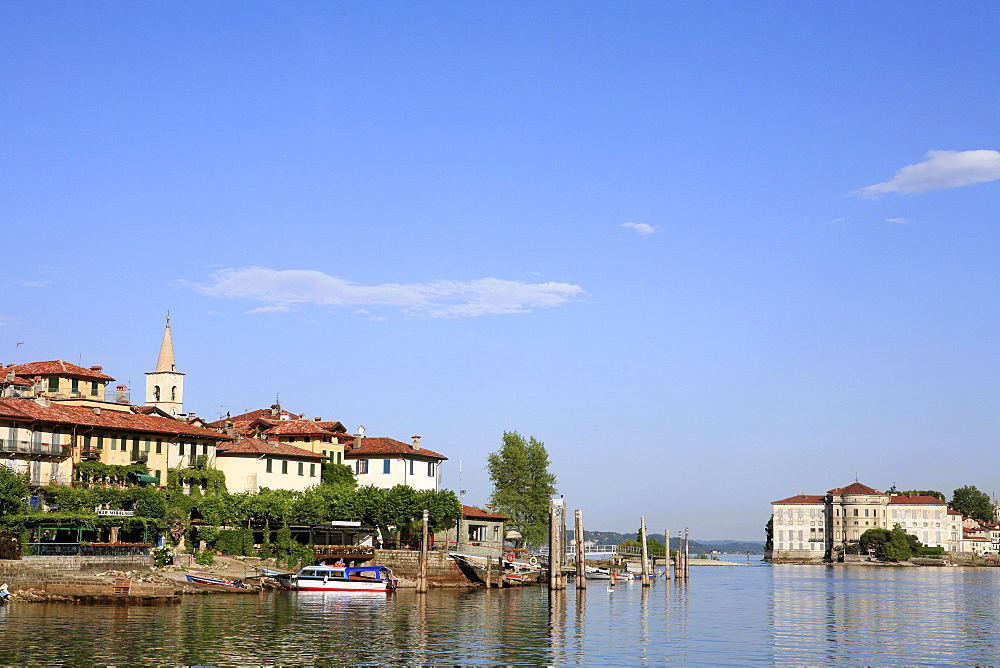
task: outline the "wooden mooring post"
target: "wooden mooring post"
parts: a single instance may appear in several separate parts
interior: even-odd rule
[[[584,538],[584,534],[583,511],[578,508],[575,512],[575,525],[574,529],[575,535],[576,557],[576,589],[583,590],[587,588],[586,576]]]
[[[689,528],[685,527],[685,546],[684,569],[684,575],[685,579],[688,579],[690,575],[690,547]]]
[[[565,504],[563,498],[551,498],[549,506],[550,519],[549,536],[549,590],[558,590],[565,589],[565,576],[563,572],[563,562],[565,551],[563,543],[564,533],[564,516]]]
[[[428,528],[429,510],[423,510],[422,521],[422,536],[419,559],[419,568],[416,589],[416,593],[426,593],[428,590],[427,573],[428,557]]]
[[[670,531],[664,528],[665,548],[665,570],[664,577],[668,582],[671,578],[671,563],[672,561],[670,553]]]
[[[640,543],[641,565],[641,583],[644,588],[650,586],[649,559],[646,532],[646,527],[644,517],[640,517]]]

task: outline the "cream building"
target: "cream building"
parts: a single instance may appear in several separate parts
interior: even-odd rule
[[[420,443],[421,437],[413,436],[410,445],[390,438],[370,438],[357,435],[345,453],[345,460],[354,470],[359,486],[370,485],[385,489],[398,485],[407,485],[416,490],[438,490],[440,485],[440,465],[447,457],[422,447]]]
[[[230,493],[257,493],[262,488],[302,491],[320,484],[322,479],[322,465],[328,458],[298,447],[272,441],[237,436],[237,441],[220,445],[217,452],[216,467],[225,473],[227,488]]]
[[[44,397],[0,399],[0,462],[30,475],[33,484],[42,485],[51,483],[68,484],[73,481],[73,464],[86,460],[98,460],[108,464],[127,465],[137,463],[145,464],[150,472],[148,479],[141,482],[166,484],[169,452],[183,443],[188,443],[213,457],[217,443],[229,440],[224,434],[158,415],[62,404]]]
[[[832,489],[822,496],[803,494],[772,502],[773,543],[771,557],[773,561],[804,561],[834,560],[849,544],[857,543],[864,532],[872,528],[891,529],[897,524],[927,547],[940,547],[952,553],[969,550],[968,530],[963,530],[960,514],[948,509],[946,502],[932,496],[909,496],[893,493],[884,493],[855,481],[846,487]]]

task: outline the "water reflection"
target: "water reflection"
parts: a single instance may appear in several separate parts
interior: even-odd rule
[[[694,567],[689,581],[656,580],[649,589],[636,582],[551,592],[541,588],[491,590],[433,589],[424,596],[405,589],[391,596],[314,592],[203,596],[185,599],[181,605],[161,607],[76,606],[63,604],[14,604],[0,609],[0,664],[330,664],[334,663],[415,664],[748,664],[995,664],[1000,653],[1000,624],[994,612],[1000,607],[1000,569],[783,567]]]

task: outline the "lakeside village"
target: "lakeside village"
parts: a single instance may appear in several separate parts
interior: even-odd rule
[[[943,499],[926,491],[906,492],[882,492],[856,481],[846,487],[831,489],[824,495],[800,494],[772,502],[772,518],[768,525],[765,559],[777,563],[818,563],[872,561],[884,559],[895,562],[905,561],[925,565],[961,564],[1000,565],[1000,503],[990,502],[988,496],[972,487],[971,493],[982,496],[980,517],[970,517],[953,508]]]
[[[209,422],[184,409],[184,374],[176,369],[170,321],[168,317],[155,370],[146,374],[144,404],[132,404],[128,387],[120,385],[99,366],[84,367],[57,360],[12,364],[0,369],[0,465],[21,475],[23,499],[0,499],[0,579],[55,590],[56,575],[71,571],[129,570],[168,565],[219,571],[229,555],[249,563],[294,566],[323,561],[351,567],[392,568],[403,583],[417,576],[421,560],[433,585],[469,585],[481,579],[481,571],[448,556],[458,552],[489,566],[512,554],[504,542],[520,535],[505,528],[506,517],[461,503],[452,491],[440,489],[440,466],[448,457],[423,446],[418,435],[405,442],[386,437],[366,437],[363,426],[353,435],[339,422],[290,412],[277,405]],[[430,536],[422,542],[421,515],[428,509]],[[425,560],[417,559],[426,544]]]

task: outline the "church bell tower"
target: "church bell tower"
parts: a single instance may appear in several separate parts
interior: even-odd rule
[[[169,313],[166,319],[166,325],[156,366],[155,371],[146,373],[146,382],[145,405],[157,407],[175,417],[183,412],[183,388],[184,374],[176,370]]]

